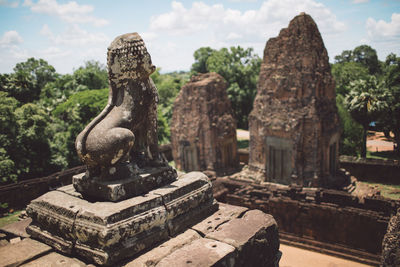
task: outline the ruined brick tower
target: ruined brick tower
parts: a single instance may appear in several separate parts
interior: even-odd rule
[[[254,105],[249,118],[250,140],[250,153],[249,164],[250,170],[262,173],[265,181],[287,184],[293,183],[305,186],[324,186],[334,179],[337,168],[338,158],[338,144],[340,136],[339,119],[335,102],[335,85],[331,72],[326,49],[316,24],[309,15],[301,13],[290,22],[289,27],[281,30],[279,36],[268,41],[265,48]]]
[[[227,84],[223,77],[215,73],[207,73],[193,76],[189,82],[183,86],[175,101],[171,125],[171,140],[173,157],[177,168],[185,171],[202,170],[218,171],[229,168],[234,168],[238,165],[237,152],[236,124],[230,102],[226,92]]]

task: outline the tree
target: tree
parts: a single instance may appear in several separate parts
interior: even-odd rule
[[[380,64],[377,55],[376,50],[367,45],[363,45],[356,47],[353,51],[353,57],[355,62],[358,62],[362,64],[368,68],[369,72],[369,74],[373,75],[378,74],[381,72],[380,68]]]
[[[86,61],[84,67],[81,67],[74,71],[73,77],[77,84],[81,85],[86,86],[86,89],[100,89],[108,87],[108,77],[107,70],[104,65],[97,61]]]
[[[342,155],[348,155],[357,156],[361,154],[362,148],[363,127],[360,124],[353,120],[350,114],[347,110],[344,104],[344,97],[341,95],[337,95],[336,102],[340,119],[341,126],[342,132],[340,141],[339,152]]]
[[[384,115],[380,117],[378,123],[388,130],[393,132],[394,136],[394,140],[396,144],[395,148],[397,153],[400,157],[400,57],[398,57],[392,53],[387,56],[384,66],[384,80],[387,87],[388,93],[387,104],[387,108]]]
[[[200,73],[205,73],[209,72],[207,65],[207,61],[208,59],[215,50],[209,47],[201,47],[194,52],[194,57],[195,61],[192,65],[191,70],[193,74]]]
[[[17,73],[25,73],[31,75],[36,82],[38,88],[43,88],[46,83],[53,81],[59,76],[56,72],[54,67],[48,64],[48,62],[42,59],[29,58],[26,62],[17,63],[15,67],[14,68],[14,72]]]
[[[18,135],[16,136],[17,146],[17,150],[15,154],[15,163],[18,170],[18,175],[19,179],[26,179],[38,177],[48,174],[55,170],[49,166],[50,158],[51,158],[49,141],[52,135],[49,129],[49,125],[51,122],[50,118],[45,110],[41,108],[37,105],[32,103],[28,103],[15,110],[15,113],[18,130]]]
[[[244,49],[239,46],[238,47],[224,48],[217,50],[213,50],[208,47],[199,48],[195,53],[195,62],[192,66],[192,72],[200,72],[204,71],[217,73],[224,77],[228,83],[227,93],[230,100],[231,100],[232,106],[237,122],[239,128],[248,129],[248,116],[251,111],[256,92],[257,82],[261,64],[261,60],[258,56],[254,54],[252,48]]]
[[[368,70],[365,66],[360,63],[356,62],[343,62],[339,63],[333,64],[332,69],[332,74],[335,80],[336,84],[336,93],[344,96],[350,93],[346,90],[349,88],[350,82],[361,79],[365,80],[368,75]]]
[[[367,45],[362,45],[357,47],[353,50],[344,50],[341,55],[335,56],[335,65],[338,64],[353,62],[357,62],[367,68],[370,75],[375,75],[381,73],[381,68],[380,63],[377,56],[376,50],[371,47]]]
[[[375,76],[369,76],[364,80],[358,80],[351,82],[348,89],[349,93],[345,99],[345,105],[354,120],[362,125],[363,131],[361,157],[366,157],[366,141],[368,128],[371,122],[375,121],[386,108],[387,110],[387,104],[386,99],[388,98],[388,94],[384,84],[378,82]]]
[[[16,117],[14,113],[20,103],[14,98],[8,96],[6,92],[0,92],[0,183],[4,183],[15,182],[17,179],[17,170],[15,164],[12,153],[17,150],[16,145],[16,137],[18,133],[18,130],[16,121]]]
[[[53,160],[62,164],[64,162],[68,162],[68,167],[77,166],[81,163],[76,154],[75,145],[75,139],[77,136],[91,120],[101,112],[107,103],[109,89],[105,88],[100,90],[86,90],[70,96],[66,102],[60,104],[53,110],[52,115],[57,119],[53,120],[56,125],[52,126],[58,129],[58,134],[51,144],[53,151]]]
[[[39,99],[40,94],[42,89],[47,83],[55,80],[58,76],[53,66],[49,65],[44,59],[38,59],[30,58],[25,62],[17,63],[14,69],[14,73],[1,75],[0,82],[0,90],[3,91],[8,92],[9,96],[16,98],[19,102],[26,103],[33,102]]]
[[[352,62],[353,60],[353,51],[351,50],[345,50],[339,55],[335,56],[335,63],[339,63]]]

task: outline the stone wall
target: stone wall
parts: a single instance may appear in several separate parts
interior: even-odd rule
[[[254,102],[253,109],[249,117],[250,143],[250,152],[249,165],[251,169],[264,174],[262,181],[267,181],[288,184],[294,183],[306,186],[324,186],[328,184],[330,177],[335,177],[338,163],[338,143],[340,135],[339,122],[335,100],[335,85],[331,72],[327,52],[316,24],[310,16],[302,13],[291,21],[288,28],[282,29],[278,37],[270,39],[266,45],[257,88],[257,95]]]
[[[354,176],[360,181],[367,181],[380,183],[393,184],[400,185],[400,162],[397,160],[370,159],[361,159],[349,156],[340,156],[340,167],[345,169],[349,172]]]
[[[173,115],[171,125],[171,140],[173,157],[177,168],[181,170],[188,171],[198,170],[219,171],[228,168],[235,168],[238,162],[237,157],[236,122],[233,116],[231,105],[226,92],[227,84],[223,77],[216,73],[208,73],[193,76],[189,82],[183,86],[174,103]]]
[[[86,166],[80,166],[52,174],[46,177],[32,179],[0,187],[0,203],[8,203],[8,209],[22,209],[34,199],[49,191],[59,187],[65,185],[71,184],[73,174],[74,175],[86,171]]]
[[[217,200],[231,204],[247,207],[251,209],[259,209],[272,215],[278,224],[281,235],[293,235],[303,240],[312,240],[307,243],[331,244],[331,249],[345,253],[347,249],[359,259],[365,258],[375,263],[379,261],[382,248],[382,241],[385,234],[390,216],[396,213],[396,209],[400,206],[399,202],[383,199],[365,197],[363,200],[342,191],[314,188],[305,188],[297,186],[289,186],[267,183],[259,184],[238,180],[224,178],[214,181],[214,194]]]

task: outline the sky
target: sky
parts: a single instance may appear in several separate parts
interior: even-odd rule
[[[269,38],[276,37],[281,29],[288,26],[291,19],[302,12],[310,14],[317,24],[329,54],[330,62],[344,50],[351,50],[360,45],[366,44],[377,50],[379,60],[385,60],[386,56],[392,52],[400,56],[400,0],[226,0],[214,1],[208,0],[192,1],[178,0],[174,1],[162,0],[130,1],[114,0],[0,0],[0,73],[11,73],[16,63],[25,61],[31,57],[44,59],[60,73],[71,73],[89,60],[96,60],[106,65],[106,49],[116,36],[130,32],[138,32],[142,37],[155,65],[164,73],[174,71],[188,71],[194,61],[193,54],[196,49],[206,46],[217,49],[239,45],[244,48],[253,47],[255,53],[262,57],[265,45]]]

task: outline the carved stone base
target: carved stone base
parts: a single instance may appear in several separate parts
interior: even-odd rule
[[[64,253],[71,254],[76,254],[90,261],[101,265],[114,263],[120,260],[152,247],[159,242],[165,240],[208,216],[218,209],[218,205],[213,198],[212,191],[212,186],[208,178],[200,172],[192,172],[182,176],[173,183],[151,191],[144,195],[135,197],[115,203],[111,202],[90,202],[82,198],[71,185],[49,192],[34,200],[27,206],[27,213],[33,220],[27,231],[32,237],[38,239]]]
[[[127,165],[118,168],[112,167],[108,170],[110,178],[106,179],[98,177],[95,177],[88,179],[87,174],[83,173],[73,176],[72,182],[76,190],[82,194],[86,198],[95,200],[118,201],[147,193],[152,190],[170,183],[176,179],[177,175],[176,170],[170,166],[154,168],[149,168],[138,170],[127,164]]]

